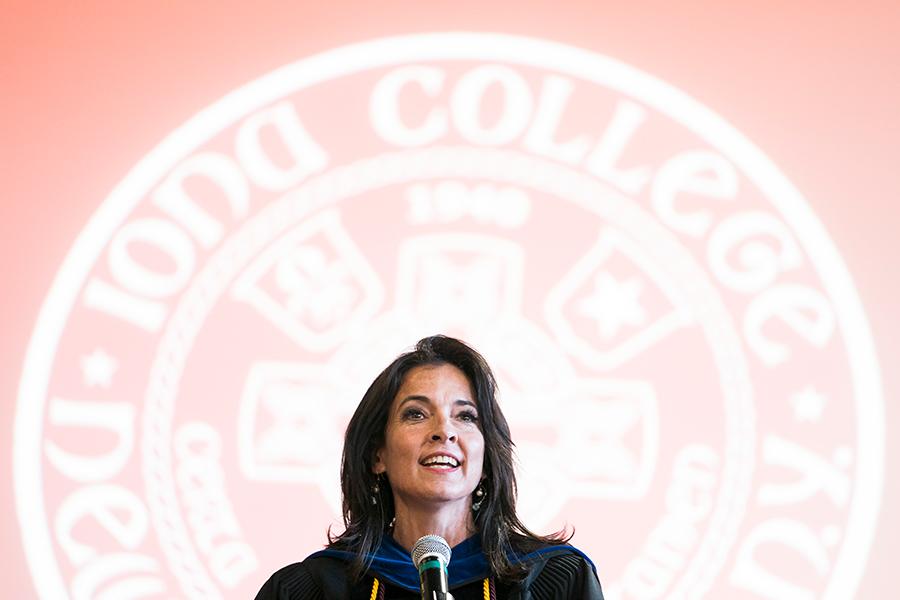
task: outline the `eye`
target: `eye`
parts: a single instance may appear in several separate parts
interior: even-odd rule
[[[465,422],[472,423],[478,423],[478,418],[477,414],[473,411],[469,410],[465,410],[458,413],[458,418]]]
[[[410,407],[405,409],[402,413],[401,418],[404,420],[422,420],[425,416],[424,412],[420,408]]]

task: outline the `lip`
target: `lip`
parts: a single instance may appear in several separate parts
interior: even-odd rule
[[[443,472],[448,472],[460,468],[463,462],[461,458],[450,452],[434,452],[420,458],[419,464],[425,468],[432,470]],[[422,463],[436,456],[445,456],[454,459],[457,463],[457,467],[442,467],[430,465],[427,466]]]

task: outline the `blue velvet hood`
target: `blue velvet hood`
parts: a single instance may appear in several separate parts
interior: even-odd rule
[[[419,574],[413,563],[409,552],[395,541],[392,536],[386,535],[374,556],[369,570],[390,584],[415,592],[419,590]],[[489,565],[482,551],[480,534],[476,534],[452,548],[451,560],[448,566],[448,580],[451,589],[488,577],[490,573]],[[593,566],[589,558],[576,548],[566,545],[548,546],[526,554],[516,554],[511,557],[516,562],[525,562],[544,553],[566,550],[579,554]],[[309,558],[325,556],[339,559],[349,563],[354,560],[355,554],[345,551],[326,549],[312,554]]]

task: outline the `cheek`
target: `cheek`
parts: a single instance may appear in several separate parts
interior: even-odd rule
[[[480,435],[471,442],[469,456],[472,462],[477,465],[477,471],[482,472],[484,463],[484,440]]]
[[[417,463],[418,449],[418,445],[408,436],[398,435],[394,435],[391,441],[390,452],[390,458],[392,463],[396,466],[407,465],[411,463]]]

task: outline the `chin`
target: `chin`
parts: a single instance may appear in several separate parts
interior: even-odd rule
[[[434,503],[453,504],[466,501],[469,494],[467,494],[449,490],[434,490],[434,491],[420,495],[420,499],[425,502]]]

